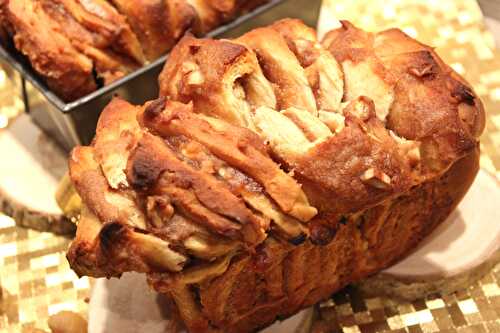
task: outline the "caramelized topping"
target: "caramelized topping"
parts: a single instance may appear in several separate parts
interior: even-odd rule
[[[303,266],[308,259],[317,260],[318,248],[305,252],[312,244],[325,247],[334,239],[342,224],[354,213],[389,200],[426,180],[442,174],[449,165],[475,144],[475,138],[484,126],[479,102],[470,88],[439,59],[432,50],[394,30],[375,34],[364,32],[345,22],[319,43],[314,31],[297,20],[282,20],[269,27],[254,30],[235,40],[198,39],[187,35],[172,52],[160,78],[161,97],[138,108],[116,98],[102,113],[92,147],[79,147],[74,150],[70,164],[71,177],[86,206],[75,242],[68,256],[78,273],[115,276],[129,270],[148,273],[156,287],[168,291],[183,304],[183,316],[194,318],[199,315],[196,300],[185,284],[201,284],[210,281],[271,244],[293,249],[282,268],[268,267],[270,276],[278,278],[286,271],[291,292],[303,287]],[[262,270],[268,260],[257,254],[256,265]],[[265,281],[276,296],[281,292]],[[288,264],[301,269],[289,270]]]
[[[363,173],[361,177],[360,177],[363,182],[379,189],[385,190],[390,189],[391,185],[391,178],[386,174],[378,169],[370,168]]]

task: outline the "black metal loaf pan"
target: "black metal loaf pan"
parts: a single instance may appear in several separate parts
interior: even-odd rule
[[[23,78],[32,84],[36,88],[28,94],[24,83],[23,86],[23,95],[26,110],[40,127],[47,132],[67,151],[79,144],[89,144],[94,135],[96,124],[100,113],[114,95],[118,95],[135,104],[141,104],[158,96],[157,78],[168,56],[168,54],[134,72],[75,101],[66,103],[53,93],[33,70],[23,56],[12,47],[0,45],[0,56],[6,59],[20,74]],[[321,0],[271,0],[270,2],[238,18],[233,21],[210,32],[207,36],[228,38],[238,36],[256,27],[269,24],[276,20],[287,17],[292,17],[301,19],[311,26],[315,26],[321,5]]]

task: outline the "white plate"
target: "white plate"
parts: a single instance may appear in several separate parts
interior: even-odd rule
[[[150,289],[147,285],[144,275],[135,273],[126,273],[119,279],[97,279],[91,294],[89,308],[88,333],[106,333],[110,332],[129,333],[143,332],[154,333],[169,333],[167,329],[171,323],[168,312],[168,308],[160,295]],[[312,309],[309,308],[282,322],[277,322],[260,333],[295,333],[303,332],[312,315]]]

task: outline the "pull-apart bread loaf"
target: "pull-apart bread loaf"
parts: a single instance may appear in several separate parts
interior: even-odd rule
[[[48,86],[64,100],[70,101],[94,91],[100,84],[107,84],[135,70],[149,61],[154,60],[171,49],[177,40],[188,30],[200,35],[267,1],[260,0],[104,0],[0,0],[0,30],[12,38],[15,47],[27,57],[35,71],[45,78]],[[2,43],[8,43],[8,38],[3,38]]]
[[[318,302],[345,285],[387,267],[407,253],[453,210],[472,182],[478,169],[478,138],[484,127],[484,113],[481,103],[469,85],[437,56],[433,49],[414,40],[396,29],[371,34],[342,21],[342,27],[328,33],[321,43],[313,30],[297,20],[284,20],[264,28],[256,29],[235,40],[218,40],[184,37],[172,52],[160,77],[161,98],[136,107],[116,97],[103,111],[92,146],[75,148],[70,159],[70,175],[84,203],[77,234],[67,256],[77,274],[111,278],[129,270],[146,273],[150,286],[174,299],[180,316],[190,332],[250,332],[296,313],[300,309]]]

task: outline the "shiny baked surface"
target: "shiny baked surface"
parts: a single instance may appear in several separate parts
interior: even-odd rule
[[[255,29],[234,40],[199,39],[186,35],[173,49],[159,79],[160,98],[138,107],[116,98],[101,113],[92,145],[73,149],[69,163],[70,177],[84,204],[76,236],[67,254],[71,266],[80,276],[113,277],[128,271],[147,273],[151,286],[174,299],[181,317],[190,331],[246,332],[260,328],[319,301],[339,288],[384,268],[407,253],[451,212],[472,182],[478,168],[478,138],[484,127],[484,109],[470,85],[440,59],[433,49],[394,29],[373,33],[366,32],[345,21],[318,41],[315,31],[296,19],[284,19],[266,27]]]
[[[500,58],[489,48],[490,40],[482,25],[481,14],[474,2],[442,2],[443,6],[429,8],[426,3],[416,6],[404,1],[395,6],[390,0],[383,3],[371,2],[369,7],[359,8],[343,2],[343,8],[335,9],[338,17],[345,17],[370,30],[386,26],[399,26],[426,43],[438,46],[437,52],[456,68],[466,70],[463,74],[473,85],[481,96],[491,117],[487,118],[487,129],[482,138],[482,166],[494,173],[498,169],[500,158],[496,149],[498,142],[497,137],[499,126],[496,121],[499,100],[495,98],[495,88],[499,86],[494,79]],[[46,327],[46,315],[61,309],[75,309],[85,313],[86,305],[82,300],[87,296],[88,278],[78,280],[70,271],[64,258],[68,240],[64,238],[15,227],[13,221],[9,220],[2,224],[3,245],[14,250],[4,252],[4,265],[2,269],[3,304],[8,304],[0,322],[0,327],[8,331],[19,331],[23,327]],[[398,303],[384,298],[364,299],[352,289],[338,293],[334,300],[337,308],[329,307],[333,302],[322,307],[324,317],[345,330],[356,332],[392,330],[396,332],[406,328],[425,331],[454,330],[458,328],[494,332],[498,327],[498,315],[496,311],[498,300],[498,270],[489,274],[478,283],[451,296],[436,295],[428,299],[413,303]],[[14,103],[15,94],[8,82],[2,89],[2,93],[11,92],[3,101],[2,114],[11,115],[23,103]],[[39,282],[38,276],[47,274],[51,277]],[[461,42],[457,43],[457,36],[462,36]],[[444,27],[442,35],[437,32]],[[384,12],[382,7],[390,8]],[[47,251],[38,251],[46,247]],[[460,16],[460,21],[453,19]],[[423,15],[428,19],[422,20]]]
[[[190,252],[191,237],[205,235],[195,243],[205,243],[206,251],[221,242],[230,241],[243,244],[230,246],[234,252],[241,247],[250,252],[270,234],[296,243],[310,237],[313,244],[329,243],[324,234],[350,215],[404,193],[412,187],[440,176],[455,162],[475,149],[484,125],[484,111],[481,103],[467,83],[440,59],[431,48],[417,42],[399,30],[393,29],[374,34],[365,32],[342,20],[342,27],[327,33],[322,43],[316,39],[315,31],[298,20],[286,19],[267,27],[256,29],[233,41],[184,37],[173,50],[159,79],[161,98],[137,108],[117,98],[110,103],[101,114],[92,146],[74,148],[70,160],[70,175],[86,207],[81,220],[96,222],[82,223],[68,257],[78,272],[85,257],[92,261],[83,263],[85,273],[97,276],[114,276],[129,270],[145,272],[180,271],[190,258],[170,250],[164,253],[165,258],[151,258],[152,253],[144,253],[137,258],[128,248],[150,247],[172,249],[180,246]],[[216,235],[224,238],[205,239]]]

